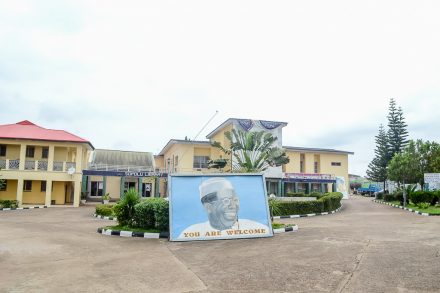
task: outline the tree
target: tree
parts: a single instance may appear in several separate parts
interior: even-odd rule
[[[402,108],[396,108],[396,104],[394,99],[390,100],[388,119],[388,133],[389,155],[390,160],[397,153],[402,152],[405,147],[408,143],[407,137],[408,137],[407,125],[404,118]]]
[[[233,157],[231,171],[245,173],[265,171],[269,166],[278,166],[289,163],[289,159],[286,154],[285,150],[274,146],[273,145],[277,138],[272,136],[272,134],[262,131],[256,132],[245,132],[241,130],[234,130],[225,132],[225,137],[229,140],[228,146],[223,146],[218,142],[214,141],[211,145],[219,149],[225,154]]]
[[[409,183],[419,183],[422,187],[424,184],[424,173],[436,173],[440,172],[440,146],[437,142],[424,141],[420,139],[416,141],[410,140],[408,145],[403,152],[395,155],[388,166],[388,174],[392,180],[402,183],[402,182]]]
[[[378,182],[384,182],[384,186],[387,179],[387,165],[390,159],[389,156],[389,150],[388,137],[382,124],[381,124],[379,128],[379,133],[375,138],[376,143],[375,156],[368,166],[367,175],[368,179]]]

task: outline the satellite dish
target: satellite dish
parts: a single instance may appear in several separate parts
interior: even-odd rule
[[[76,171],[74,167],[70,167],[67,171],[67,172],[69,175],[73,175],[75,172]]]

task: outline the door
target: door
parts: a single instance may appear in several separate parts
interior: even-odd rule
[[[142,197],[151,197],[152,185],[151,183],[142,183]]]

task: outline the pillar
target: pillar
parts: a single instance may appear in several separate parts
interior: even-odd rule
[[[311,183],[309,183],[311,182],[307,183],[307,187],[306,194],[310,194],[311,192]]]
[[[294,192],[297,193],[298,191],[298,183],[296,182],[294,182]]]
[[[74,182],[74,193],[73,206],[75,207],[79,207],[80,199],[81,183],[79,179],[79,177],[77,181],[76,179]]]
[[[18,202],[19,206],[22,206],[23,194],[23,190],[24,180],[22,179],[18,179],[17,188],[17,192],[16,199],[19,203]],[[20,161],[20,165],[21,167],[21,163]]]
[[[332,192],[336,192],[336,182],[335,182],[333,183],[332,184]]]
[[[106,193],[106,186],[107,176],[103,176],[103,195],[107,194]]]
[[[82,170],[82,166],[83,160],[82,151],[83,147],[82,146],[78,146],[76,149],[76,169],[75,167],[77,173],[79,169],[80,170]]]
[[[53,145],[49,145],[48,158],[48,167],[47,171],[51,172],[52,170],[53,172],[54,155],[54,151],[55,147]]]
[[[51,180],[46,180],[46,186],[45,201],[45,205],[49,207],[51,206],[52,189],[52,185],[53,181]]]
[[[120,186],[120,198],[122,199],[124,196],[124,191],[125,177],[123,176],[121,177]]]
[[[138,180],[138,192],[140,197],[142,197],[142,177],[139,177]]]
[[[160,177],[155,177],[155,186],[154,188],[155,192],[154,197],[160,197]]]
[[[321,183],[321,193],[325,193],[325,183]]]
[[[26,152],[26,144],[21,144],[20,149],[20,155],[19,170],[24,170],[25,168]],[[21,190],[22,192],[22,189]]]
[[[285,185],[283,181],[281,180],[279,181],[280,191],[280,195],[278,196],[284,197],[285,195]]]
[[[82,192],[87,192],[87,185],[88,177],[87,175],[83,175],[82,178]]]

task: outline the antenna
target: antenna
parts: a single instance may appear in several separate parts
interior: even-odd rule
[[[196,135],[193,139],[193,140],[197,140],[196,139],[207,126],[214,118],[218,113],[220,111],[216,110],[216,112],[214,114],[202,128]]]
[[[193,141],[198,137],[207,126],[214,118],[218,113],[220,111],[216,110],[214,114],[201,129],[196,135],[193,139]],[[187,148],[183,154],[182,154],[180,159],[182,159],[185,155],[187,153],[188,149]]]

